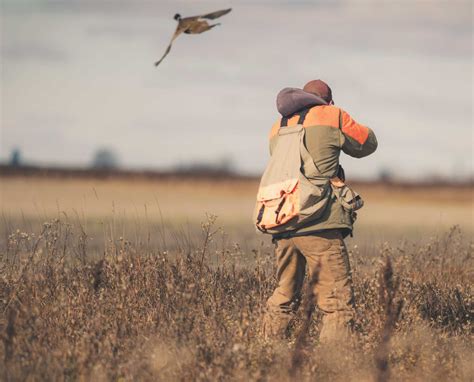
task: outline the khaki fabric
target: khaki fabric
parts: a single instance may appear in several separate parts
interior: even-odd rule
[[[267,310],[264,320],[264,332],[266,337],[283,337],[290,322],[298,307],[305,276],[306,265],[310,278],[318,264],[321,264],[318,283],[314,286],[317,306],[324,313],[322,330],[320,336],[320,342],[327,342],[347,335],[353,320],[354,310],[354,304],[350,266],[347,251],[341,233],[337,230],[328,230],[320,233],[304,236],[299,236],[276,240],[277,275],[278,285],[274,292],[267,302]]]
[[[315,219],[323,213],[330,199],[329,178],[321,176],[315,165],[312,157],[304,145],[305,130],[301,124],[290,127],[282,127],[278,133],[278,143],[273,152],[269,162],[261,179],[254,212],[254,221],[259,230],[266,233],[275,234],[293,231],[300,227],[304,226],[306,221]]]

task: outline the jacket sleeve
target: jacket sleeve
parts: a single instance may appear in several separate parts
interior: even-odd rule
[[[356,122],[348,113],[341,109],[340,119],[342,138],[341,147],[343,152],[355,158],[361,158],[370,155],[377,149],[378,143],[374,132],[369,128]]]

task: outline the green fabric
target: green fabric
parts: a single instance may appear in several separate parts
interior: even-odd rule
[[[350,214],[343,209],[342,205],[338,203],[334,195],[333,195],[330,202],[322,216],[314,221],[309,221],[307,225],[293,232],[293,234],[299,235],[331,229],[340,229],[344,232],[344,236],[346,236],[352,232],[353,228],[353,221]]]
[[[362,158],[372,153],[376,150],[377,146],[377,141],[375,135],[372,130],[369,129],[369,135],[366,142],[362,145],[350,137],[348,137],[341,133],[343,141],[342,150],[344,153],[355,158]]]

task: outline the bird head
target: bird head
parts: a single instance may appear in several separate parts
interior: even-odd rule
[[[178,12],[177,14],[175,14],[174,18],[177,22],[178,21],[181,19],[181,16]]]

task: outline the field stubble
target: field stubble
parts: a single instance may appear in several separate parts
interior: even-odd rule
[[[357,307],[356,332],[351,342],[322,345],[317,342],[321,313],[301,309],[296,317],[287,341],[267,341],[262,337],[260,324],[265,302],[275,286],[273,249],[268,241],[257,237],[251,228],[249,216],[256,187],[255,182],[150,182],[31,179],[2,179],[2,236],[0,240],[0,331],[3,344],[0,348],[0,373],[3,380],[289,380],[297,376],[300,380],[355,381],[373,380],[422,381],[473,380],[472,350],[474,296],[473,292],[472,191],[443,189],[400,191],[369,186],[360,192],[366,197],[367,205],[361,213],[357,237],[349,242]],[[207,211],[220,214],[217,226],[212,215],[201,225],[197,223]],[[387,257],[392,260],[393,278],[387,281]],[[400,316],[390,318],[398,303],[403,305]],[[219,226],[226,226],[227,235]]]
[[[386,379],[387,374],[381,373],[380,365],[387,365],[392,380],[473,380],[471,336],[473,332],[472,247],[458,228],[423,245],[405,243],[397,247],[386,245],[375,258],[366,258],[355,249],[351,251],[357,309],[356,332],[351,343],[317,344],[321,313],[309,315],[303,309],[297,316],[287,341],[267,341],[262,337],[260,324],[265,301],[275,285],[273,259],[270,248],[264,246],[246,254],[238,247],[223,247],[214,243],[218,234],[211,215],[202,226],[201,244],[192,248],[169,251],[142,243],[139,247],[123,238],[108,241],[100,256],[89,254],[87,235],[81,227],[58,219],[44,224],[40,232],[33,234],[17,231],[10,234],[1,261],[0,299],[1,367],[4,380],[78,380],[290,380],[296,373],[301,380],[318,379],[332,381]],[[403,307],[399,320],[394,320],[387,339],[387,291],[381,290],[382,259],[392,258],[396,282],[390,282],[388,290]],[[301,342],[301,327],[306,328]]]

